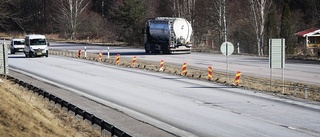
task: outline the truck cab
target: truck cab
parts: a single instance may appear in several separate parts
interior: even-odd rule
[[[26,35],[25,40],[25,42],[24,53],[26,57],[44,56],[48,57],[48,47],[49,43],[44,35],[38,35],[32,34],[34,35]]]

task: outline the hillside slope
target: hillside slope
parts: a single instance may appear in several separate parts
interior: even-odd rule
[[[62,116],[60,111],[51,107],[50,111],[50,105],[41,98],[36,96],[22,88],[7,81],[0,83],[0,136],[13,137],[17,137],[21,136],[26,137],[35,137],[39,136],[54,137],[58,136],[61,137],[71,137],[99,136],[99,133],[92,133],[88,130],[79,126],[79,122],[68,122],[69,120],[72,121],[72,119],[68,119]]]

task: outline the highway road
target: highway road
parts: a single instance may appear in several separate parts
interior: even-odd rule
[[[318,103],[312,104],[306,102],[294,101],[251,91],[223,86],[202,81],[194,80],[162,73],[150,72],[132,68],[127,68],[110,65],[84,60],[80,60],[51,55],[47,58],[43,57],[37,58],[24,58],[23,54],[18,54],[14,55],[9,55],[9,66],[11,70],[17,70],[25,73],[28,75],[34,75],[57,85],[61,85],[74,90],[76,94],[80,94],[92,99],[103,102],[105,100],[120,106],[119,110],[133,117],[139,115],[138,119],[167,130],[174,128],[184,131],[176,134],[183,136],[222,136],[231,137],[235,136],[239,137],[256,136],[307,137],[315,137],[320,136],[320,107]],[[198,54],[190,54],[185,55],[179,55],[167,56],[167,58],[184,58],[184,61],[197,62],[190,59],[200,59],[213,56],[206,53],[203,57]],[[253,63],[251,57],[242,57],[249,59],[241,61],[257,66],[264,64],[261,60],[266,60],[263,58],[259,58]],[[148,58],[152,56],[155,61],[164,56],[151,55],[145,55],[139,52],[134,52],[132,55],[136,54],[143,58]],[[113,53],[124,48],[112,47]],[[72,49],[77,49],[77,46],[73,46]],[[126,54],[131,56],[131,51]],[[163,126],[163,122],[168,126]],[[58,46],[51,48],[60,48]],[[206,59],[209,61],[215,59]],[[157,119],[162,122],[156,122]]]
[[[110,46],[110,54],[114,56],[117,54],[121,54],[122,57],[130,57],[137,56],[137,60],[145,60],[159,62],[163,59],[167,63],[182,65],[185,61],[189,67],[193,67],[202,68],[206,70],[208,66],[212,66],[214,70],[218,70],[226,73],[227,67],[227,61],[226,56],[221,54],[205,53],[199,53],[185,54],[171,55],[145,54],[143,49],[138,49],[127,47],[122,47]],[[284,75],[285,79],[290,81],[318,85],[320,85],[320,61],[312,61],[286,60],[286,63],[284,71]],[[268,57],[258,57],[239,55],[230,55],[229,58],[229,70],[230,74],[235,74],[236,71],[241,71],[245,75],[249,75],[253,76],[270,78],[269,60]],[[55,49],[67,50],[74,51],[80,49],[84,50],[84,47],[87,47],[87,52],[96,53],[102,51],[104,55],[107,55],[107,46],[95,46],[83,44],[57,43],[52,42],[50,48]],[[282,69],[273,69],[272,75],[274,79],[282,79]]]

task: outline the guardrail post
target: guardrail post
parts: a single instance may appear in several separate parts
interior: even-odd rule
[[[304,87],[304,98],[307,99],[308,97],[308,88],[306,87]]]
[[[110,48],[108,46],[107,50],[108,49],[107,57],[109,61],[110,55]]]
[[[105,132],[108,131],[112,135],[110,136],[127,137],[132,137],[120,129],[119,129],[99,118],[90,113],[85,111],[70,103],[45,91],[28,83],[18,79],[8,76],[7,79],[12,81],[18,84],[23,87],[33,91],[32,93],[30,90],[31,94],[31,98],[36,93],[44,99],[45,103],[48,103],[49,107],[54,107],[55,109],[59,106],[62,110],[62,112],[64,108],[67,109],[67,118],[70,114],[70,111],[74,112],[74,118],[76,122],[79,119],[81,119],[77,117],[82,117],[83,122],[84,120],[84,124],[86,127],[86,122],[85,120],[89,121],[92,127],[96,126],[100,126],[101,130],[102,136],[104,136],[108,133]],[[62,53],[67,54],[67,51]],[[25,91],[28,92],[30,91]],[[82,126],[81,129],[83,128]]]
[[[295,86],[294,89],[294,95],[296,98],[297,94],[297,86]]]
[[[86,46],[84,52],[85,50],[85,57],[83,58],[87,59],[87,55]]]

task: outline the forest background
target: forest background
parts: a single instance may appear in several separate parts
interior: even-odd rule
[[[320,0],[0,0],[0,31],[15,36],[19,34],[57,34],[59,38],[70,40],[83,40],[87,39],[105,42],[124,42],[130,45],[135,45],[143,47],[143,37],[142,30],[147,19],[161,16],[170,17],[181,17],[186,19],[191,22],[194,31],[193,36],[194,49],[209,51],[218,51],[221,44],[225,41],[232,42],[235,46],[239,45],[241,53],[255,54],[261,56],[268,54],[268,45],[269,38],[286,38],[286,53],[291,55],[296,54],[307,54],[307,49],[303,46],[299,45],[295,33],[301,31],[311,28],[316,28],[320,27]]]

